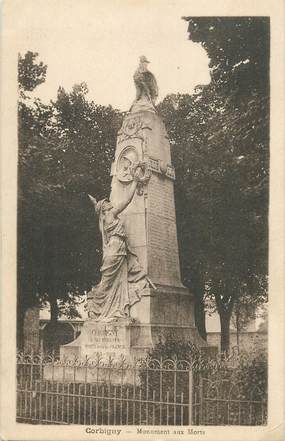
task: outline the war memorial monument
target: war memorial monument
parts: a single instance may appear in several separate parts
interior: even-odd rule
[[[96,197],[88,195],[93,206],[102,236],[103,254],[100,283],[91,289],[87,296],[88,319],[84,323],[80,336],[74,341],[60,348],[60,358],[92,359],[100,352],[105,360],[109,357],[115,359],[123,355],[128,361],[144,356],[160,340],[170,333],[178,339],[185,339],[201,346],[207,346],[195,329],[193,297],[181,282],[176,223],[174,195],[175,171],[171,163],[170,146],[165,127],[155,108],[155,101],[158,95],[156,79],[148,69],[148,60],[143,55],[134,76],[136,91],[136,98],[124,120],[118,134],[114,161],[111,168],[112,181],[110,197],[97,202]]]

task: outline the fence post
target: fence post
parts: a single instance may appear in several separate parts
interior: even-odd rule
[[[203,378],[200,372],[199,375],[199,425],[203,425],[203,390]]]
[[[43,373],[43,359],[41,354],[40,359],[40,368],[39,385],[39,418],[40,424],[42,421],[42,391]]]
[[[193,417],[193,372],[191,367],[188,372],[188,397],[189,395],[188,402],[188,425],[192,425],[193,420],[192,415]]]

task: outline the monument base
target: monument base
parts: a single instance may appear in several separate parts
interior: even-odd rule
[[[207,343],[200,336],[195,326],[193,311],[193,297],[184,286],[176,287],[157,285],[156,289],[149,288],[149,293],[130,308],[130,318],[107,322],[100,322],[90,319],[84,323],[80,336],[75,341],[60,347],[60,359],[95,359],[100,352],[103,361],[107,362],[110,358],[116,361],[123,356],[127,362],[132,362],[135,358],[144,357],[160,342],[171,338],[178,341],[190,341],[198,347],[206,347]]]
[[[60,364],[52,369],[45,367],[45,379],[54,379],[61,381],[85,381],[89,382],[104,381],[108,368],[95,369],[91,365],[98,366],[98,363],[105,366],[123,363],[133,366],[137,359],[145,358],[148,354],[157,344],[169,340],[191,342],[201,349],[206,350],[211,349],[199,334],[194,324],[193,307],[193,297],[184,286],[174,287],[157,285],[156,289],[149,288],[149,295],[142,297],[140,301],[131,307],[130,312],[131,317],[110,322],[100,322],[90,319],[84,323],[79,337],[71,343],[60,347]],[[132,375],[131,370],[128,374],[124,369],[124,378],[116,378],[116,369],[111,375],[114,383],[118,382],[129,383],[128,375]],[[74,362],[78,363],[76,370],[76,378],[73,377],[75,371],[72,367]]]
[[[208,346],[200,337],[195,327],[166,325],[152,325],[145,323],[138,324],[123,320],[111,323],[102,323],[89,320],[84,323],[80,336],[72,342],[60,347],[60,360],[58,364],[44,366],[44,379],[61,382],[98,383],[105,383],[109,381],[113,384],[131,384],[134,380],[134,369],[127,369],[127,365],[134,368],[136,361],[146,357],[155,344],[166,341],[169,335],[176,340],[190,341],[201,347],[201,342],[204,346]],[[125,367],[120,370],[120,366]],[[136,382],[140,381],[136,377]]]
[[[131,346],[131,339],[132,331],[130,319],[120,320],[108,323],[99,322],[89,319],[83,325],[80,336],[71,343],[60,346],[60,363],[50,366],[45,366],[44,377],[47,380],[53,380],[63,382],[105,383],[110,381],[114,384],[124,384],[131,383],[133,373],[127,369],[118,369],[121,363],[125,368],[127,364],[133,365],[135,359],[135,355],[132,351]]]

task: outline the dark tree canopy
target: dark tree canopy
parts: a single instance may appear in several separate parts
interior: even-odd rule
[[[220,93],[225,94],[229,93],[239,97],[250,95],[254,92],[264,94],[268,94],[269,82],[270,31],[268,17],[189,17],[185,19],[189,22],[188,31],[190,41],[201,43],[207,52],[210,59],[210,66],[212,80]]]
[[[73,298],[98,282],[101,257],[101,239],[99,234],[93,209],[87,196],[88,192],[100,198],[109,194],[110,178],[110,168],[116,141],[116,136],[121,120],[120,113],[109,107],[100,106],[87,99],[88,90],[85,83],[73,86],[72,91],[68,93],[60,86],[56,101],[45,105],[38,99],[31,99],[22,94],[19,103],[19,135],[18,214],[18,308],[20,316],[29,306],[48,300],[51,305],[52,317],[56,320],[61,311],[56,300],[60,299],[70,304],[70,314],[75,312]],[[26,69],[24,84],[32,84],[33,80],[28,77],[38,69]],[[32,54],[29,59],[35,60],[36,55]]]
[[[228,349],[229,323],[233,309],[241,301],[255,305],[266,300],[266,284],[268,269],[268,197],[269,175],[269,86],[268,82],[269,60],[268,42],[269,30],[267,19],[235,18],[189,18],[190,39],[203,45],[210,58],[212,82],[196,95],[175,95],[167,97],[159,107],[170,137],[176,174],[176,203],[178,232],[180,244],[183,280],[195,294],[197,324],[202,336],[206,335],[204,319],[204,293],[213,297],[221,319],[222,333],[222,349]]]
[[[39,54],[28,51],[23,57],[19,53],[18,60],[18,78],[19,86],[20,90],[29,92],[33,91],[36,87],[44,82],[46,78],[47,66],[42,62],[37,62],[36,60]]]

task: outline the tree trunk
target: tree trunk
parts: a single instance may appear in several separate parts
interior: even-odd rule
[[[223,353],[227,353],[229,352],[230,342],[230,325],[231,311],[229,311],[222,309],[224,310],[220,310],[219,315],[220,315],[221,335],[221,352]]]
[[[195,324],[200,335],[206,342],[207,339],[206,324],[205,317],[204,302],[202,298],[200,297],[195,297],[194,310],[195,320]]]
[[[238,352],[239,354],[240,346],[240,315],[239,308],[237,308],[236,311],[236,332],[237,344]]]
[[[49,295],[50,311],[50,321],[48,325],[46,330],[47,334],[47,348],[49,352],[56,353],[58,349],[58,331],[57,327],[58,323],[58,319],[59,311],[57,303],[57,298],[53,296]]]
[[[230,344],[230,322],[233,310],[234,304],[234,297],[232,293],[232,289],[233,289],[232,285],[229,281],[228,283],[224,283],[221,287],[218,282],[215,285],[215,289],[214,293],[216,304],[220,319],[221,333],[221,338],[220,342],[221,350],[222,354],[226,354],[229,352]],[[230,292],[232,294],[226,294]]]
[[[204,293],[204,282],[199,270],[195,269],[192,271],[196,274],[193,274],[191,288],[193,292],[194,296],[194,308],[195,324],[199,333],[204,340],[207,341],[206,323],[205,316]]]
[[[24,319],[25,313],[24,306],[18,297],[17,308],[17,324],[16,337],[17,349],[21,351],[23,350],[24,346]]]
[[[57,298],[53,296],[49,296],[50,310],[50,322],[54,324],[56,324],[58,319],[59,311],[57,303]]]

